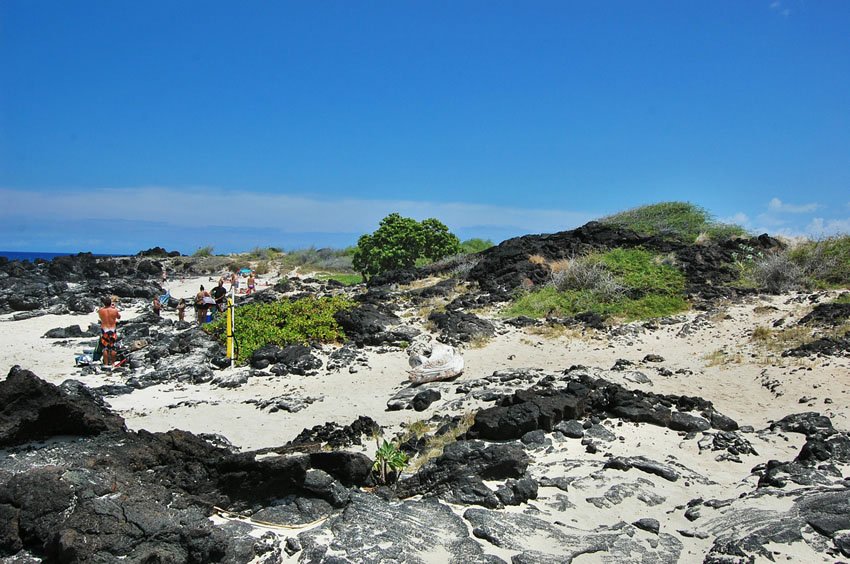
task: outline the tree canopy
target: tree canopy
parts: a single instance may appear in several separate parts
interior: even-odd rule
[[[419,222],[411,218],[402,217],[399,213],[392,213],[381,220],[379,227],[374,233],[362,235],[359,239],[352,258],[352,264],[367,280],[376,275],[389,271],[413,267],[418,259],[437,260],[460,252],[460,241],[443,223],[432,217]]]

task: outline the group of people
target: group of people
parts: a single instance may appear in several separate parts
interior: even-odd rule
[[[117,323],[121,316],[117,306],[117,299],[112,296],[104,296],[98,312],[101,328],[100,344],[102,349],[102,360],[104,365],[111,368],[117,359],[116,346],[118,340]],[[225,312],[227,307],[227,291],[224,287],[226,278],[222,277],[211,291],[207,291],[202,284],[194,299],[194,305],[196,320],[199,325],[205,323],[211,317],[212,312]],[[253,294],[256,290],[256,277],[252,270],[246,278],[246,288],[240,291],[240,276],[237,272],[232,273],[229,280],[232,292],[236,293]],[[186,299],[181,298],[176,307],[179,321],[185,321],[185,313],[187,305]],[[152,312],[159,317],[164,304],[159,297],[155,297],[152,304]],[[167,273],[163,269],[162,276],[162,283],[164,287],[167,282]]]
[[[205,290],[205,288],[202,284],[199,291],[196,295],[194,301],[194,305],[196,313],[196,320],[199,325],[210,320],[212,312],[224,312],[227,306],[226,299],[227,291],[224,287],[224,278],[218,280],[217,286],[210,291]]]

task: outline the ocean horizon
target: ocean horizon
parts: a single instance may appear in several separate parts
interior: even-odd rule
[[[32,251],[0,251],[0,257],[4,257],[11,261],[22,261],[27,260],[31,262],[40,259],[49,261],[56,257],[76,255],[80,252],[88,252],[86,251],[81,251],[72,253],[68,252],[54,252]],[[99,254],[95,253],[94,256],[111,256],[104,254]]]

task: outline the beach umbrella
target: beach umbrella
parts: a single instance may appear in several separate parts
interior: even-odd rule
[[[239,272],[239,273],[244,275],[251,274],[252,270],[248,268],[242,268]]]

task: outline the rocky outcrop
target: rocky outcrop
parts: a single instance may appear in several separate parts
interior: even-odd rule
[[[4,381],[0,381],[0,446],[16,445],[47,438],[57,435],[90,436],[109,431],[121,430],[125,426],[122,418],[108,411],[100,400],[83,386],[70,383],[63,389],[46,383],[31,372],[15,366],[10,371]]]
[[[439,554],[441,560],[448,562],[491,563],[502,561],[484,553],[480,545],[469,537],[467,526],[462,518],[454,514],[448,506],[432,500],[421,501],[387,502],[377,497],[363,494],[353,494],[349,505],[340,513],[318,527],[298,535],[298,546],[304,550],[298,557],[302,562],[373,562],[388,561],[423,562]]]
[[[0,385],[2,445],[23,445],[13,455],[0,458],[0,557],[25,551],[49,561],[71,562],[128,560],[133,561],[214,562],[230,559],[245,563],[269,548],[258,545],[256,551],[242,544],[245,531],[237,527],[215,527],[209,519],[215,505],[233,510],[258,510],[290,495],[326,502],[332,507],[345,507],[351,498],[347,488],[365,483],[371,469],[371,460],[361,454],[334,452],[257,457],[256,453],[234,453],[187,432],[173,431],[166,433],[126,432],[121,419],[107,410],[79,384],[68,383],[61,389],[44,382],[28,371],[14,369]],[[35,445],[31,442],[59,436],[80,438]]]
[[[414,475],[399,482],[396,488],[397,494],[403,498],[419,495],[438,496],[449,501],[464,504],[475,504],[493,508],[501,507],[502,503],[495,493],[485,484],[483,480],[504,480],[510,478],[522,478],[531,460],[519,444],[488,444],[478,441],[459,441],[446,446],[441,456],[429,462]]]
[[[335,313],[334,317],[344,331],[346,336],[358,346],[392,344],[405,344],[411,342],[420,332],[409,326],[403,325],[400,318],[390,309],[384,300],[385,296],[379,293],[369,293],[361,297],[361,303],[355,307]]]
[[[528,432],[540,429],[551,432],[560,421],[596,416],[600,418],[617,417],[626,421],[651,424],[687,432],[704,431],[712,427],[725,431],[737,429],[737,423],[715,411],[711,403],[699,398],[684,396],[660,395],[634,390],[628,390],[618,385],[602,379],[594,379],[581,368],[567,371],[564,379],[565,385],[545,385],[518,391],[512,395],[501,399],[496,406],[479,411],[476,415],[474,424],[467,434],[470,438],[497,440],[518,439]],[[696,410],[698,414],[689,413]]]
[[[0,260],[0,313],[27,312],[42,314],[88,313],[95,310],[104,295],[116,295],[122,298],[133,298],[150,299],[159,294],[160,290],[154,275],[161,272],[162,264],[145,258],[128,258],[96,257],[88,252],[70,256],[59,256],[48,262],[40,260],[33,262]]]

